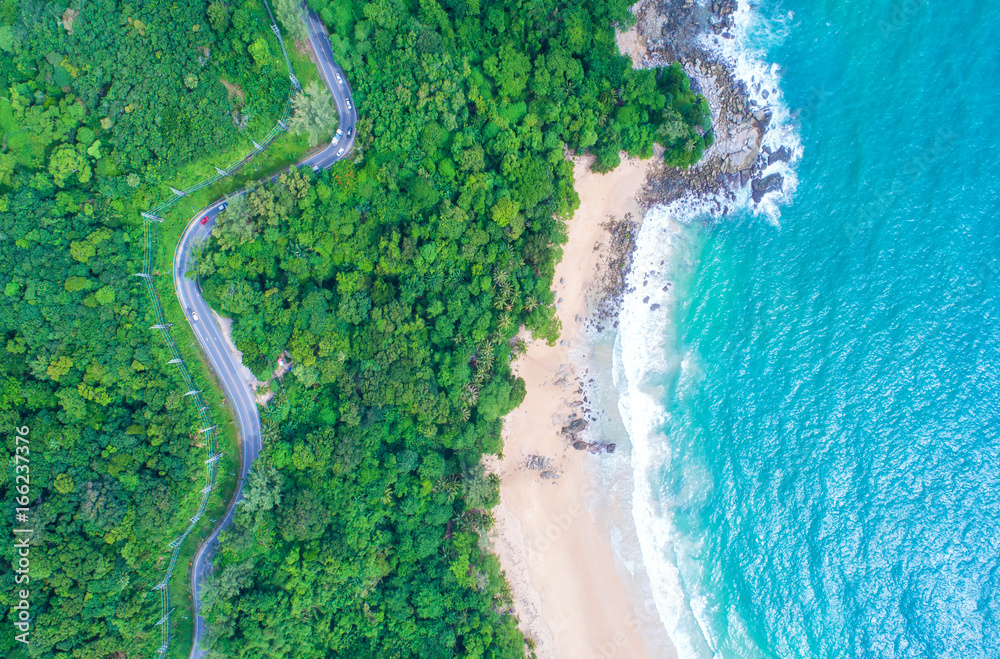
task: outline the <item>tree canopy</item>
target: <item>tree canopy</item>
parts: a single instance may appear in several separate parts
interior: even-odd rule
[[[615,167],[621,151],[648,157],[659,140],[670,164],[688,165],[710,141],[707,107],[679,68],[635,72],[615,48],[613,28],[631,19],[622,0],[374,0],[313,0],[355,87],[360,116],[354,158],[326,172],[293,171],[232,200],[196,267],[213,308],[234,318],[233,337],[253,371],[262,376],[286,350],[293,365],[263,413],[266,448],[253,468],[233,527],[224,534],[205,602],[215,657],[522,657],[525,648],[500,569],[486,542],[498,483],[480,467],[483,455],[499,453],[501,417],[524,399],[524,384],[509,371],[521,328],[552,341],[558,335],[551,281],[567,221],[578,204],[568,152],[592,152],[601,171]],[[0,290],[4,359],[0,360],[0,420],[31,429],[33,482],[32,657],[152,655],[159,646],[157,598],[149,590],[163,575],[164,550],[196,508],[203,461],[196,416],[164,345],[147,329],[155,322],[140,278],[143,233],[138,213],[160,199],[165,180],[212,169],[213,156],[267,130],[285,106],[289,81],[262,7],[239,0],[118,3],[98,0],[63,13],[39,3],[0,3],[0,133]],[[11,629],[12,573],[0,572],[6,629]],[[323,116],[308,88],[302,99],[304,130]],[[15,656],[15,641],[3,634],[0,655]],[[4,504],[13,510],[13,488],[4,487]]]
[[[206,606],[215,656],[378,657],[522,657],[526,650],[497,561],[486,540],[499,483],[481,467],[482,455],[501,451],[501,418],[525,397],[524,383],[511,375],[510,364],[521,348],[519,328],[553,341],[558,333],[551,282],[567,222],[578,204],[568,150],[594,153],[599,170],[617,165],[620,150],[648,157],[659,139],[672,163],[690,163],[710,137],[705,105],[678,68],[635,72],[615,48],[612,26],[628,20],[627,6],[616,2],[504,2],[379,0],[367,3],[313,2],[333,31],[332,41],[353,80],[360,117],[354,158],[325,172],[294,171],[251,188],[198,260],[198,270],[208,302],[234,320],[233,336],[248,366],[262,377],[287,350],[293,367],[281,386],[285,397],[264,411],[268,439],[253,482],[253,501],[239,512],[217,558],[216,593]]]
[[[293,99],[293,106],[294,110],[290,124],[293,131],[297,133],[304,133],[308,135],[310,145],[316,145],[322,140],[330,137],[337,124],[337,114],[330,94],[326,88],[316,81],[312,81],[306,88],[295,95]]]
[[[160,605],[150,588],[164,577],[166,545],[180,535],[198,506],[205,470],[200,421],[162,339],[148,328],[156,322],[142,280],[132,275],[143,270],[143,227],[139,212],[169,193],[163,181],[210,171],[221,150],[238,147],[272,127],[286,105],[289,83],[284,62],[254,62],[248,47],[259,38],[274,41],[262,4],[240,0],[119,3],[97,0],[66,10],[42,3],[0,2],[0,236],[0,420],[5,431],[25,425],[30,429],[31,511],[28,526],[33,529],[30,580],[32,627],[30,653],[12,638],[12,598],[19,589],[9,568],[15,560],[11,543],[4,544],[0,583],[4,634],[0,634],[0,657],[83,657],[153,656],[160,645]],[[9,461],[0,478],[5,511],[14,511],[14,472]]]

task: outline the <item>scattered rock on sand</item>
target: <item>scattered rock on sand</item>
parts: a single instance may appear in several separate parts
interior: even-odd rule
[[[526,457],[525,461],[525,465],[528,469],[535,470],[542,470],[548,465],[548,460],[545,456],[531,454]]]

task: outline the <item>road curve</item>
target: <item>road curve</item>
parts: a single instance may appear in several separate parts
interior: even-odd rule
[[[209,564],[208,560],[217,544],[219,533],[231,524],[237,502],[241,499],[244,480],[262,448],[261,424],[255,397],[241,373],[241,366],[227,346],[221,330],[202,294],[197,277],[187,277],[192,250],[207,239],[215,226],[217,215],[225,208],[226,200],[220,199],[198,213],[189,222],[176,248],[173,263],[173,280],[180,306],[212,368],[222,385],[239,429],[241,455],[240,480],[224,517],[197,549],[190,572],[192,595],[196,617],[191,659],[199,659],[206,651],[201,646],[205,625],[202,615],[199,586]],[[339,119],[338,137],[331,143],[298,163],[298,167],[328,168],[351,152],[354,143],[357,115],[344,71],[336,64],[325,28],[317,15],[308,9],[306,20],[310,41],[319,65],[318,70],[336,105]]]

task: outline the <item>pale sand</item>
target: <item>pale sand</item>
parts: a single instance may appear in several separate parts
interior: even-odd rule
[[[605,456],[574,450],[560,431],[577,398],[576,366],[571,363],[570,349],[583,344],[581,319],[587,315],[587,295],[601,252],[594,248],[608,236],[601,226],[612,216],[620,218],[628,212],[641,219],[637,197],[649,168],[661,159],[656,156],[646,161],[623,159],[622,165],[606,176],[589,171],[590,158],[575,159],[576,189],[582,202],[569,226],[569,238],[554,277],[558,313],[564,331],[554,347],[537,340],[530,343],[526,354],[515,363],[513,370],[525,380],[527,391],[525,402],[504,419],[504,459],[490,466],[501,474],[501,504],[494,510],[496,525],[491,536],[513,593],[522,631],[535,641],[539,658],[606,659],[613,657],[637,659],[648,657],[636,625],[649,622],[650,613],[640,616],[641,605],[618,575],[610,539],[585,507],[592,488],[586,465]],[[541,455],[551,460],[543,470],[524,466],[528,455]]]

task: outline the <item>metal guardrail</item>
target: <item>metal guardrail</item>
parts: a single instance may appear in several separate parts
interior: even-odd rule
[[[215,487],[220,456],[217,433],[208,407],[170,333],[170,325],[165,318],[153,277],[156,240],[156,225],[162,221],[159,215],[183,197],[189,195],[232,175],[269,146],[287,127],[293,94],[301,88],[295,76],[282,38],[266,0],[262,0],[272,22],[271,29],[277,37],[283,53],[291,83],[289,95],[281,118],[260,143],[254,142],[254,149],[225,169],[216,168],[216,174],[183,190],[171,188],[172,196],[141,214],[144,220],[143,243],[143,271],[136,275],[142,278],[152,304],[156,323],[151,328],[160,332],[170,352],[170,363],[178,366],[188,392],[198,409],[201,428],[199,433],[205,436],[206,465],[205,486],[200,490],[201,496],[198,510],[190,519],[189,524],[183,533],[168,544],[171,554],[164,578],[152,589],[160,592],[160,615],[155,625],[161,627],[162,643],[156,653],[157,659],[162,659],[169,649],[171,638],[171,615],[169,583],[174,571],[181,547],[207,509],[210,493]]]

